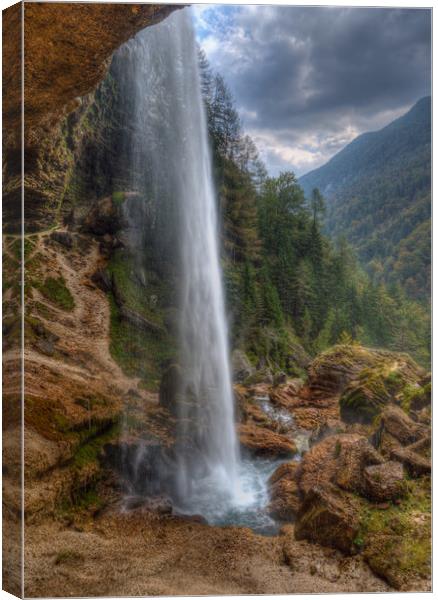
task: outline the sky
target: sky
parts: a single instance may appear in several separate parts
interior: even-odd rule
[[[271,175],[291,169],[299,176],[321,165],[361,133],[379,129],[407,111],[418,99],[430,94],[431,14],[429,10],[386,8],[306,7],[231,5],[193,5],[192,10],[197,38],[213,69],[224,77],[233,95],[246,132],[254,139]]]

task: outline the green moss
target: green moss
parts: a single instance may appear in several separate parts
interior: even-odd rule
[[[406,479],[406,495],[398,505],[392,505],[384,511],[369,506],[363,510],[359,536],[364,542],[365,555],[372,568],[397,586],[404,581],[414,577],[429,577],[431,566],[431,498],[430,477],[417,480]]]
[[[157,331],[139,330],[125,320],[120,318],[119,309],[111,293],[109,297],[111,313],[110,328],[110,350],[113,357],[128,375],[139,377],[143,380],[149,389],[158,389],[164,366],[176,355],[176,342],[172,335],[167,332],[165,320],[166,311],[171,304],[171,291],[168,285],[158,276],[152,272],[145,271],[145,281],[140,280],[138,273],[139,270],[131,256],[125,251],[116,251],[113,256],[108,266],[108,270],[118,291],[122,295],[125,306],[157,326]]]
[[[81,469],[91,463],[96,461],[103,446],[111,440],[118,436],[120,429],[119,424],[117,422],[104,432],[90,439],[90,435],[87,442],[79,446],[71,461],[71,465],[76,469]]]
[[[114,191],[112,194],[112,199],[115,204],[120,205],[124,202],[125,198],[125,193],[121,191]]]
[[[47,277],[42,284],[33,282],[33,285],[41,292],[44,297],[62,309],[69,311],[73,310],[75,305],[73,297],[66,284],[64,279],[61,275],[59,278]]]
[[[430,403],[431,397],[431,382],[422,387],[410,385],[405,386],[403,390],[402,395],[401,406],[405,412],[410,413],[411,407],[420,406],[426,406]]]

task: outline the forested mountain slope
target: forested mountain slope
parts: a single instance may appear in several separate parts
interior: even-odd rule
[[[377,282],[383,280],[389,283],[400,283],[411,297],[426,299],[430,292],[430,212],[431,188],[431,97],[425,97],[417,102],[408,113],[378,131],[363,134],[353,141],[323,166],[303,176],[299,182],[308,197],[313,189],[318,187],[327,201],[326,230],[332,237],[345,236],[357,251],[359,258]]]

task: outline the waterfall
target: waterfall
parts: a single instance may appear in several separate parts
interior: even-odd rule
[[[146,190],[141,203],[131,202],[129,217],[140,240],[155,219],[167,219],[167,240],[157,240],[157,246],[173,244],[177,275],[179,324],[178,329],[178,363],[180,375],[177,397],[177,406],[175,500],[183,510],[201,511],[200,497],[219,495],[225,501],[239,494],[239,454],[236,436],[225,310],[218,241],[217,203],[213,183],[206,120],[200,88],[197,51],[188,8],[178,11],[160,24],[142,31],[116,55],[114,69],[129,115],[129,133],[124,140],[123,152],[129,157],[132,191]]]

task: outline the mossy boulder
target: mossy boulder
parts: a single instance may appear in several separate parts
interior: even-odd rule
[[[352,385],[351,392],[358,387],[366,388],[368,383],[372,389],[358,392],[358,401],[360,405],[362,395],[374,397],[382,392],[386,398],[386,393],[394,395],[402,390],[407,383],[414,383],[421,379],[425,373],[408,355],[389,351],[372,349],[355,344],[340,344],[333,347],[317,356],[308,369],[310,391],[313,397],[327,397],[344,394],[348,386]],[[366,397],[363,403],[368,404]]]
[[[405,485],[405,495],[398,503],[388,505],[384,511],[380,507],[369,505],[362,508],[360,530],[356,541],[363,550],[363,555],[374,572],[385,579],[396,589],[407,590],[426,591],[430,585],[431,559],[431,497],[430,480],[427,476],[416,481],[406,480]]]
[[[383,464],[384,460],[380,455],[371,445],[366,438],[358,434],[341,434],[328,437],[311,448],[305,455],[302,462],[300,481],[300,489],[305,495],[315,486],[337,485],[344,490],[360,494],[364,493],[364,483],[363,471],[367,466]]]
[[[358,535],[360,523],[359,514],[359,505],[355,498],[333,486],[322,487],[316,486],[309,490],[298,513],[295,528],[295,537],[299,540],[306,539],[320,545],[338,549],[347,554],[353,554],[356,550],[354,542]]]
[[[340,399],[340,414],[343,421],[350,423],[371,423],[382,411],[387,405],[394,401],[399,402],[404,389],[408,386],[416,383],[423,374],[423,370],[407,355],[388,353],[378,354],[374,365],[366,367],[357,372],[354,378],[345,386]]]

